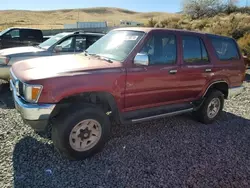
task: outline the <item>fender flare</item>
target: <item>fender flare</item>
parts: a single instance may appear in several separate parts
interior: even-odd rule
[[[219,81],[214,81],[211,83],[209,85],[206,89],[202,96],[202,99],[204,97],[212,86],[218,83],[226,83],[229,89],[229,85],[228,82],[227,82],[224,80],[217,80]]]

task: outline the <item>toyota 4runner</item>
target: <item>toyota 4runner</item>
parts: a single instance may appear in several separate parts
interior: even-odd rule
[[[45,57],[18,62],[12,66],[10,82],[16,108],[21,114],[25,122],[30,125],[37,131],[45,130],[49,122],[52,122],[52,139],[55,146],[61,153],[70,158],[77,159],[82,159],[92,155],[102,149],[110,134],[111,120],[120,123],[135,123],[158,118],[190,112],[202,123],[208,124],[214,121],[220,114],[223,108],[224,100],[241,92],[243,88],[242,84],[245,76],[245,67],[243,58],[240,53],[237,43],[231,38],[209,34],[178,30],[147,28],[124,28],[111,31],[91,46],[83,53],[79,55],[66,55],[55,57]]]

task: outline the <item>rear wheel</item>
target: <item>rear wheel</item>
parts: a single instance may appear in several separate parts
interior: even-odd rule
[[[223,93],[217,90],[212,90],[207,96],[203,104],[202,105],[198,110],[194,112],[195,117],[201,122],[207,124],[209,124],[216,120],[221,113],[224,105],[224,97]]]
[[[66,113],[64,113],[56,120],[56,124],[52,126],[52,139],[55,146],[59,151],[63,155],[71,159],[83,159],[91,156],[98,152],[102,149],[110,134],[110,122],[108,116],[104,113],[102,109],[94,105],[89,104],[84,106],[81,108],[77,108]]]

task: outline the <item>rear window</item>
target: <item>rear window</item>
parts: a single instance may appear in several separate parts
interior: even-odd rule
[[[215,37],[210,37],[213,46],[216,52],[217,56],[220,60],[230,60],[239,59],[239,54],[237,46],[234,40],[229,38]]]

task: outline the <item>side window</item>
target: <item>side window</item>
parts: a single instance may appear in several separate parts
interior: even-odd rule
[[[84,36],[76,36],[76,40],[75,44],[77,44],[75,46],[76,52],[83,52],[86,48],[86,37]]]
[[[200,62],[202,63],[207,62],[209,61],[207,51],[203,42],[199,37],[191,36],[182,36],[183,54],[183,58],[185,63],[195,63]]]
[[[64,40],[57,45],[60,45],[62,48],[62,52],[74,52],[75,48],[74,50],[74,37],[72,37],[74,36],[70,37]]]
[[[209,62],[208,54],[204,44],[202,40],[200,40],[202,51],[202,60],[206,62]]]
[[[28,30],[27,35],[28,38],[33,39],[40,39],[40,32],[36,30]]]
[[[33,30],[26,29],[22,29],[20,32],[21,39],[24,40],[34,40],[35,39],[34,32]]]
[[[140,53],[146,53],[149,57],[149,64],[152,65],[172,64],[173,64],[176,62],[177,52],[176,39],[175,35],[171,34],[154,34],[151,39],[148,41],[147,42],[143,48]]]
[[[240,56],[239,55],[237,47],[235,43],[232,39],[228,38],[214,37],[210,37],[213,46],[216,52],[217,56],[220,60],[228,60],[239,59]]]
[[[10,32],[6,33],[4,37],[9,38],[19,38],[20,36],[20,30],[19,29],[16,29],[12,30]]]
[[[87,36],[86,41],[86,48],[87,48],[97,41],[97,40],[101,38],[102,37],[96,36]]]

